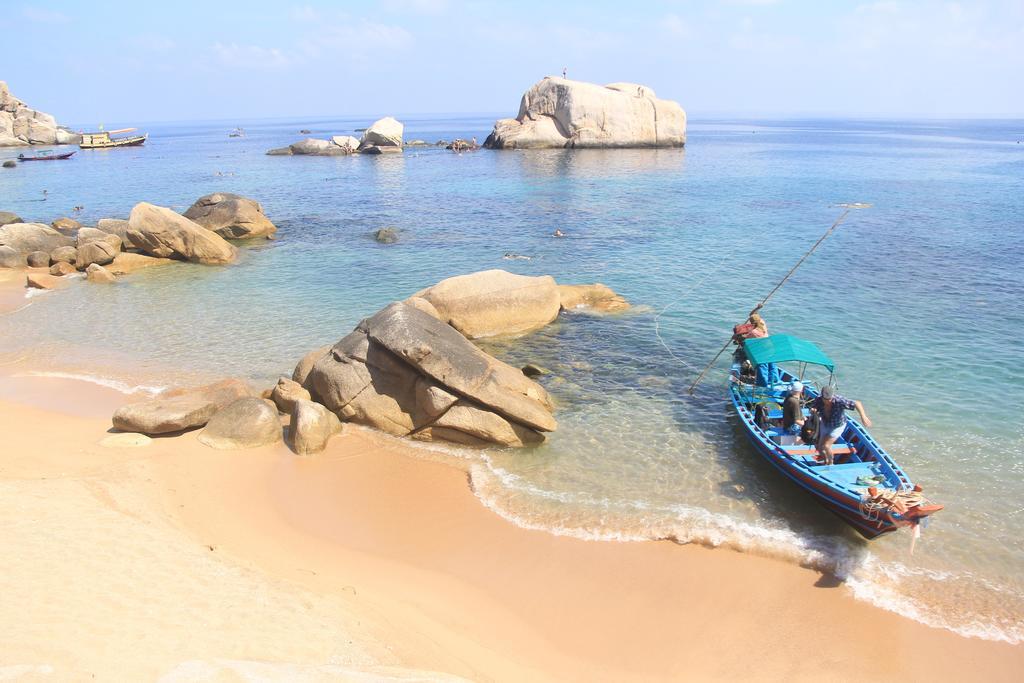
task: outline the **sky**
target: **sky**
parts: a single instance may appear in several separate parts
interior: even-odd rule
[[[500,2],[445,0],[312,1],[256,0],[119,2],[112,0],[0,0],[0,77],[17,97],[69,124],[319,116],[376,116],[427,113],[493,113],[515,115],[521,94],[540,78],[567,70],[570,78],[601,83],[624,81],[647,84],[661,97],[676,100],[694,117],[863,116],[1024,116],[1024,0],[933,1],[929,0],[676,0],[632,1],[523,0]]]

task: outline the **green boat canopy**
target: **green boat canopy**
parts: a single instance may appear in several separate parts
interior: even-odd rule
[[[766,337],[747,339],[744,344],[745,351],[748,357],[754,365],[760,365],[768,363],[797,362],[808,363],[823,366],[833,372],[834,368],[834,362],[818,348],[814,343],[788,335],[779,334]]]

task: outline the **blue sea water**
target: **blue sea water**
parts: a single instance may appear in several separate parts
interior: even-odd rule
[[[78,152],[71,161],[23,165],[0,174],[0,208],[43,223],[70,214],[87,224],[104,217],[124,217],[139,200],[183,210],[202,194],[225,190],[258,198],[279,228],[278,240],[247,246],[237,264],[223,269],[186,265],[137,273],[110,287],[83,286],[29,299],[29,306],[0,320],[4,359],[27,359],[36,367],[163,386],[234,374],[268,385],[309,350],[341,338],[363,317],[444,277],[489,268],[555,276],[561,283],[603,282],[630,299],[635,309],[621,316],[565,315],[547,329],[514,341],[491,341],[485,347],[510,362],[534,361],[554,371],[543,380],[558,402],[559,429],[547,445],[529,452],[438,450],[471,470],[474,490],[484,504],[517,524],[598,540],[671,539],[732,547],[836,571],[855,595],[918,620],[967,635],[1018,642],[1024,637],[1024,468],[1023,277],[1018,263],[1024,247],[1024,121],[710,120],[691,122],[686,150],[489,151],[455,154],[436,147],[409,148],[400,157],[269,157],[265,150],[297,141],[301,127],[318,136],[353,133],[366,119],[184,123],[152,125],[144,148]],[[927,527],[912,556],[906,533],[867,544],[772,471],[744,441],[726,406],[724,358],[691,397],[685,390],[747,312],[838,217],[842,202],[867,202],[872,208],[855,211],[775,296],[764,312],[772,330],[811,338],[837,361],[841,393],[863,400],[875,424],[873,433],[932,498],[948,505]],[[406,140],[486,136],[494,117],[405,117]],[[398,227],[402,239],[395,245],[377,245],[371,233],[382,226]],[[226,136],[240,124],[247,137]]]

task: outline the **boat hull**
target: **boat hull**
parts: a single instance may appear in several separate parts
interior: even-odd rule
[[[33,161],[45,161],[62,160],[67,159],[74,155],[74,151],[57,155],[46,155],[30,157],[23,156],[19,156],[18,160],[22,162]]]
[[[101,149],[117,147],[139,146],[144,144],[148,138],[148,134],[144,135],[98,141],[83,142],[79,145],[81,149]]]

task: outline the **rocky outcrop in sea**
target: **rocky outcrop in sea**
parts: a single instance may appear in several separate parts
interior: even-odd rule
[[[613,83],[606,86],[554,77],[546,77],[523,94],[518,114],[515,118],[498,120],[483,146],[497,149],[546,148],[682,147],[686,140],[686,113],[677,102],[657,98],[653,90],[645,86],[631,83]]]
[[[307,138],[285,147],[268,150],[265,154],[276,156],[307,155],[312,156],[342,156],[356,153],[371,154],[402,153],[403,148],[404,125],[392,117],[385,117],[376,121],[364,131],[361,141],[352,136],[333,136],[329,139]]]
[[[0,147],[35,145],[76,144],[81,143],[81,136],[59,126],[52,115],[29,108],[25,103],[10,93],[6,82],[0,81]]]

